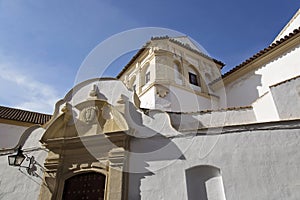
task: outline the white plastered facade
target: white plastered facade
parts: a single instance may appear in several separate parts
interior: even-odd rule
[[[299,110],[300,72],[300,35],[299,33],[272,48],[259,57],[226,76],[220,81],[209,84],[213,80],[220,78],[221,63],[204,55],[199,48],[186,38],[160,38],[151,40],[149,46],[139,53],[136,59],[131,62],[117,79],[96,79],[88,80],[76,86],[61,100],[56,105],[52,119],[46,126],[32,131],[31,137],[25,142],[36,147],[40,147],[39,139],[50,151],[47,156],[40,152],[39,162],[45,162],[44,180],[29,189],[31,196],[27,199],[61,199],[64,191],[64,182],[71,174],[75,176],[79,172],[96,171],[106,175],[105,199],[173,199],[237,200],[244,199],[288,199],[295,200],[300,198],[300,154],[298,150],[300,143],[300,114]],[[0,195],[6,198],[7,192],[12,191],[11,197],[18,197],[24,190],[24,184],[36,184],[19,174],[15,186],[11,183],[1,189]],[[85,147],[92,153],[102,153],[94,157],[101,163],[97,166],[95,160],[81,160],[82,150],[77,150],[71,146],[81,147],[78,141],[86,142]],[[8,181],[8,174],[15,175],[19,172],[14,168],[7,168],[0,175],[1,179]],[[199,85],[191,84],[189,73],[195,74]],[[297,16],[292,19],[293,26],[297,27],[298,20]],[[180,77],[174,68],[174,63],[179,65]],[[129,173],[116,173],[113,169],[118,169]],[[6,160],[1,156],[1,166],[5,165]],[[101,141],[101,146],[92,141]],[[146,80],[147,72],[151,76]],[[35,130],[40,130],[39,134],[35,134]]]

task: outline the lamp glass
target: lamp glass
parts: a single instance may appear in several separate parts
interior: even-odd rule
[[[16,155],[11,155],[13,156],[8,156],[8,161],[9,165],[13,166],[14,164]]]
[[[21,166],[22,163],[26,157],[23,154],[21,150],[18,150],[18,153],[15,155],[8,156],[8,159],[9,165],[14,166]]]
[[[15,161],[14,165],[15,163],[15,166],[20,166],[25,158],[26,157],[22,154],[17,154]]]

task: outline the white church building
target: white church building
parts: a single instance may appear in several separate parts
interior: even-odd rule
[[[0,199],[62,199],[149,200],[250,200],[254,199],[265,200],[275,199],[300,200],[300,9],[270,45],[224,74],[220,74],[224,63],[208,56],[186,36],[178,37],[153,37],[143,46],[115,78],[103,78],[87,80],[73,87],[65,97],[56,103],[53,116],[0,106],[0,132],[1,136],[0,163]]]

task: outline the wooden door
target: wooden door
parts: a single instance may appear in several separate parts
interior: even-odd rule
[[[104,175],[100,173],[92,172],[88,172],[90,173],[85,173],[76,175],[72,177],[71,177],[65,181],[63,195],[63,200],[81,200],[85,199],[92,200],[104,200],[105,182],[105,175]]]

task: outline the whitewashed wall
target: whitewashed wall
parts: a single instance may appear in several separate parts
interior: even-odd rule
[[[294,119],[300,118],[300,79],[298,76],[297,78],[290,80],[278,85],[271,87],[271,92],[275,103],[276,110],[278,114],[278,117],[283,120]]]
[[[13,125],[4,123],[0,123],[0,149],[13,148],[18,142],[21,135],[28,127],[22,126]]]
[[[300,198],[300,187],[299,183],[300,177],[300,154],[298,150],[300,143],[299,136],[299,127],[296,129],[285,129],[279,130],[263,125],[263,130],[255,130],[255,127],[250,128],[238,127],[226,131],[234,131],[234,134],[226,134],[211,136],[190,136],[170,139],[158,137],[155,139],[135,139],[131,140],[131,150],[135,152],[144,152],[144,161],[130,160],[130,166],[138,166],[145,169],[145,173],[137,174],[130,174],[129,181],[129,199],[140,199],[147,200],[160,199],[169,200],[179,199],[184,200],[193,195],[188,193],[186,171],[191,168],[197,166],[213,166],[221,170],[220,175],[223,182],[223,189],[227,200],[249,200],[258,199],[262,200],[277,199],[284,199],[295,200]],[[169,154],[160,152],[163,144],[169,144]],[[222,193],[222,188],[218,188],[221,184],[217,184],[210,187]],[[147,156],[146,152],[156,150],[155,156]],[[208,200],[216,199],[211,195],[211,189],[208,193]],[[193,182],[197,182],[201,177],[195,174]],[[184,153],[182,157],[177,157],[179,153]],[[199,190],[202,188],[199,184]]]
[[[141,102],[141,108],[154,109],[155,107],[155,88],[153,87],[152,86],[149,90],[139,97]]]
[[[257,122],[261,122],[276,121],[280,119],[278,113],[272,94],[269,92],[266,93],[266,94],[259,98],[252,104],[253,106],[253,108]]]
[[[27,172],[25,168],[21,168],[10,166],[8,164],[8,156],[0,156],[0,199],[16,199],[33,200],[38,199],[42,182],[43,172],[39,166],[36,172],[40,177],[30,176]],[[24,145],[22,149],[26,150],[41,147],[39,141],[41,137],[44,132],[44,128],[36,128],[29,136]],[[27,155],[34,156],[36,161],[43,166],[47,153],[47,152],[43,150],[38,150],[36,151],[27,152]],[[26,164],[26,161],[23,162]]]
[[[214,108],[218,108],[216,106],[217,102],[215,98],[209,98],[196,94],[196,92],[193,92],[177,87],[171,85],[171,86],[168,87],[169,92],[168,93],[165,97],[159,97],[156,93],[155,96],[155,100],[156,108],[161,109],[166,111],[181,112],[193,112],[201,110],[210,110]],[[140,100],[143,101],[143,99]]]
[[[252,103],[257,99],[264,94],[269,91],[269,87],[275,84],[294,77],[300,74],[300,44],[297,47],[287,52],[280,57],[270,62],[259,68],[254,70],[239,78],[229,84],[225,86],[227,99],[227,107],[246,106]]]
[[[300,26],[300,8],[292,18],[289,23],[285,26],[278,36],[277,36],[273,42],[274,42],[281,39],[282,38],[286,35],[287,35],[293,31],[294,29],[298,29]]]
[[[253,110],[250,106],[249,108],[238,109],[234,110],[222,110],[210,112],[200,113],[188,113],[184,114],[176,113],[169,113],[173,127],[182,131],[195,131],[199,128],[219,127],[236,125],[243,124],[247,124],[256,122],[256,117]]]

